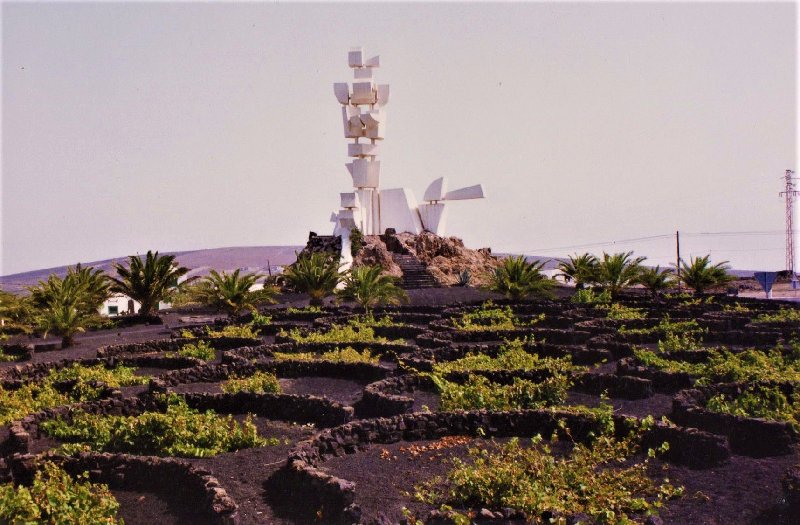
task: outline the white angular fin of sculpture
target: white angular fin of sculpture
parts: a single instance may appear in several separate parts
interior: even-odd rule
[[[446,218],[448,209],[443,202],[427,202],[429,203],[420,204],[418,208],[422,224],[424,229],[440,236],[444,236],[446,228]]]
[[[381,106],[388,104],[390,91],[390,86],[387,84],[381,84],[376,87],[377,100],[377,104]]]
[[[349,87],[347,83],[334,83],[334,93],[339,103],[345,105],[349,104]]]
[[[485,197],[484,191],[482,185],[478,184],[473,186],[462,188],[447,192],[444,197],[444,200],[461,200],[480,199]]]
[[[422,225],[417,208],[417,202],[411,190],[406,188],[395,188],[380,191],[380,225],[383,230],[387,228],[393,228],[398,232],[407,232],[418,234],[423,230]]]
[[[366,61],[364,65],[369,68],[373,68],[381,66],[380,65],[380,57],[381,56],[377,55],[366,60]]]
[[[442,201],[447,191],[447,182],[444,177],[440,177],[431,183],[426,190],[423,197],[423,201],[429,202],[434,201]]]

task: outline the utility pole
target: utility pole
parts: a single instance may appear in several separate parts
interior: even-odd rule
[[[800,196],[800,191],[795,189],[795,179],[793,170],[785,170],[785,190],[778,195],[785,197],[786,242],[786,268],[792,283],[792,288],[797,288],[797,283],[798,263],[796,251],[799,248],[800,240],[796,238],[799,234],[797,223],[798,219],[797,202],[796,197]]]
[[[676,231],[676,270],[678,281],[678,291],[681,292],[681,268],[680,264],[681,260],[680,251],[680,242],[679,231]]]

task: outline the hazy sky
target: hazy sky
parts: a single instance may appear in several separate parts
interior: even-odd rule
[[[682,232],[683,256],[712,253],[712,260],[730,259],[737,268],[783,269],[784,209],[779,195],[784,169],[796,167],[796,6],[792,3],[455,3],[437,4],[113,3],[4,3],[2,9],[2,274],[143,252],[245,245],[303,245],[310,230],[329,234],[329,213],[338,207],[338,193],[351,188],[339,108],[331,84],[352,79],[345,57],[350,46],[363,45],[367,54],[381,54],[377,80],[391,84],[386,142],[382,146],[382,187],[409,186],[420,199],[429,181],[446,175],[452,188],[484,182],[488,200],[451,203],[447,233],[463,237],[468,246],[555,256],[574,252],[631,249],[663,265],[674,260],[674,238],[663,238],[582,248],[573,246]],[[687,235],[692,232],[768,232],[756,235]]]

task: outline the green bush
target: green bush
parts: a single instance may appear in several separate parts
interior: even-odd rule
[[[16,487],[10,483],[0,485],[0,522],[14,525],[31,524],[74,525],[111,525],[124,522],[116,517],[119,508],[119,504],[106,485],[90,483],[86,472],[75,479],[55,464],[49,461],[44,463],[36,473],[31,487],[20,486]]]
[[[223,417],[210,410],[203,413],[189,407],[183,399],[173,395],[166,399],[167,405],[165,412],[145,412],[136,416],[107,416],[101,417],[81,411],[74,412],[69,422],[60,418],[46,421],[41,424],[42,430],[54,438],[77,444],[64,446],[63,450],[67,453],[85,449],[87,445],[91,450],[149,455],[188,457],[207,457],[239,449],[280,444],[276,438],[264,439],[259,435],[250,415],[240,424],[230,415]]]
[[[604,290],[597,294],[592,288],[585,288],[583,289],[577,289],[571,298],[571,302],[577,304],[606,304],[611,303],[612,299],[610,291]]]
[[[208,327],[206,328],[207,336],[211,338],[220,338],[224,337],[229,338],[241,338],[258,339],[259,337],[257,328],[254,327],[252,323],[242,325],[228,325],[219,330],[213,330]]]
[[[781,323],[800,322],[800,309],[781,308],[777,312],[771,313],[764,313],[756,317],[753,321],[755,323]]]
[[[247,392],[260,393],[281,393],[279,381],[275,375],[267,372],[258,371],[254,374],[247,377],[236,377],[229,379],[221,384],[221,389],[227,393]]]
[[[458,319],[452,319],[453,326],[459,330],[470,331],[509,330],[520,328],[533,326],[545,318],[544,314],[539,315],[528,322],[523,322],[517,318],[510,306],[501,307],[497,307],[490,301],[486,301],[479,309],[465,313]]]
[[[792,352],[786,353],[778,348],[766,352],[752,349],[734,353],[724,348],[710,349],[711,354],[707,362],[693,363],[668,359],[649,350],[634,349],[634,355],[643,365],[670,372],[685,372],[697,378],[699,384],[709,384],[731,382],[748,382],[771,381],[777,382],[800,381],[800,344],[793,342]]]
[[[283,337],[287,337],[298,343],[352,343],[356,342],[363,343],[387,343],[392,342],[402,344],[402,340],[391,341],[384,337],[375,336],[374,329],[370,326],[364,326],[342,325],[332,324],[329,330],[322,332],[318,332],[314,331],[306,333],[299,329],[293,329],[289,331],[282,330],[279,335]]]
[[[206,341],[198,341],[197,344],[188,343],[184,345],[176,352],[170,352],[165,355],[172,357],[176,356],[200,359],[204,361],[214,360],[216,357],[216,352]]]
[[[698,323],[694,318],[687,321],[672,321],[668,313],[660,320],[658,325],[646,328],[641,328],[633,329],[622,326],[617,330],[621,334],[637,334],[641,335],[658,334],[664,335],[671,334],[686,334],[688,333],[700,335],[708,331],[700,327]]]
[[[473,375],[463,384],[448,381],[435,375],[431,375],[433,380],[439,392],[442,410],[470,410],[474,409],[507,410],[542,408],[563,403],[566,399],[568,389],[572,384],[565,375],[555,375],[539,382],[532,381],[515,378],[511,385],[502,385],[490,382],[487,378],[477,375]]]
[[[318,306],[309,305],[309,306],[301,308],[290,307],[286,309],[286,313],[322,313],[322,308]]]
[[[102,382],[111,387],[120,387],[146,383],[149,378],[134,375],[134,368],[122,366],[107,370],[102,364],[89,367],[76,364],[58,370],[51,370],[46,377],[36,382],[30,381],[15,390],[7,390],[0,387],[0,424],[6,424],[14,420],[23,418],[27,415],[44,409],[73,403],[98,399],[100,393],[100,389],[88,383],[93,382]],[[66,394],[53,387],[55,383],[71,380],[76,382],[73,388]]]
[[[560,358],[542,357],[525,351],[525,341],[518,339],[511,341],[507,341],[502,345],[497,357],[493,358],[484,354],[471,354],[463,358],[450,362],[437,363],[434,367],[434,373],[441,375],[454,371],[489,370],[547,370],[555,374],[583,370],[583,367],[577,367],[572,364],[570,356]]]
[[[551,446],[557,443],[554,436],[549,444],[537,434],[528,447],[521,445],[517,437],[504,444],[493,443],[488,447],[472,447],[467,460],[451,458],[452,469],[443,477],[438,477],[417,486],[415,496],[421,501],[432,504],[494,509],[511,508],[524,511],[532,523],[565,523],[568,515],[587,514],[598,523],[633,524],[635,516],[655,514],[667,499],[682,495],[683,489],[672,486],[667,478],[659,485],[648,476],[649,458],[656,453],[650,450],[646,459],[638,461],[632,459],[639,450],[638,440],[634,435],[618,440],[608,435],[599,436],[591,445],[575,444],[568,455],[554,453]],[[554,521],[547,518],[548,514],[555,515]]]
[[[618,303],[613,303],[609,305],[599,305],[596,309],[607,312],[606,318],[614,320],[636,320],[643,319],[647,316],[643,309],[628,307]]]
[[[331,351],[324,352],[320,354],[311,352],[297,353],[284,353],[276,352],[274,355],[277,360],[321,361],[325,361],[347,363],[355,363],[360,362],[376,364],[380,359],[376,356],[372,356],[370,349],[365,349],[361,353],[351,347],[346,347],[342,349],[337,348]]]
[[[730,414],[738,416],[761,418],[790,423],[795,429],[800,430],[800,395],[796,394],[788,398],[778,387],[756,386],[749,387],[740,395],[732,397],[721,394],[714,396],[707,401],[706,408],[711,411]]]

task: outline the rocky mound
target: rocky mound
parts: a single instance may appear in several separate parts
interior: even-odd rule
[[[424,232],[418,235],[407,233],[394,233],[390,231],[383,236],[365,236],[365,246],[354,259],[354,265],[380,264],[390,275],[402,276],[400,268],[392,259],[392,253],[414,255],[427,266],[429,271],[440,285],[456,285],[460,273],[467,269],[470,273],[472,286],[487,284],[490,275],[499,264],[498,259],[492,256],[489,247],[475,250],[465,247],[463,241],[456,237],[441,237],[429,232]]]

